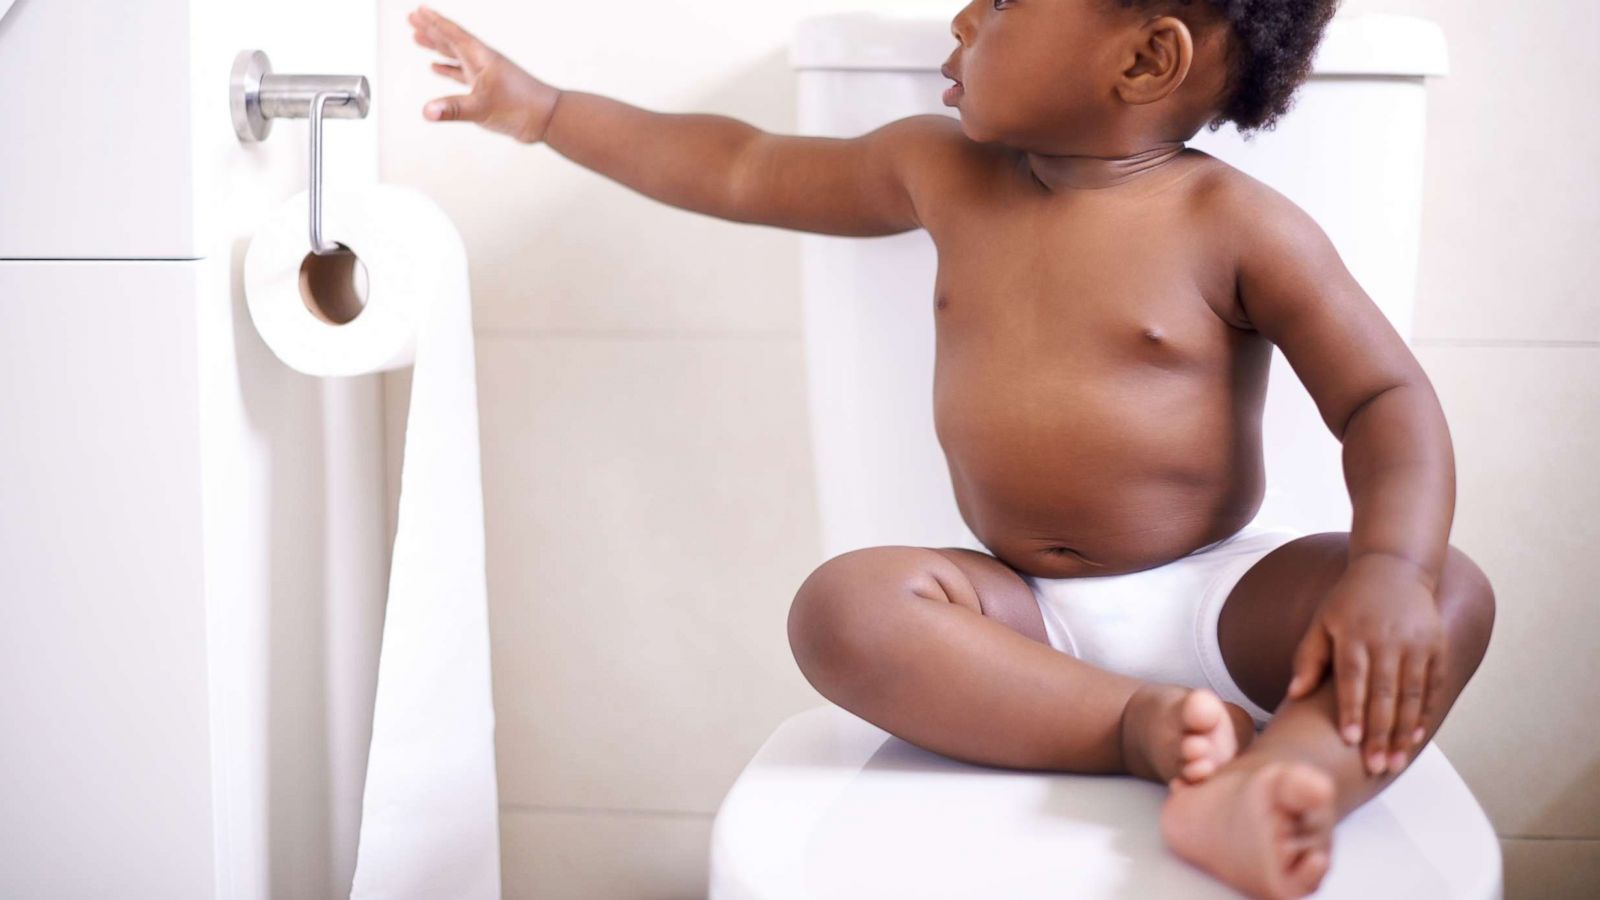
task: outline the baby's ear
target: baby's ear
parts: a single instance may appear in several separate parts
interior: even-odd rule
[[[1120,59],[1121,70],[1114,86],[1120,98],[1131,104],[1138,105],[1151,103],[1167,97],[1183,83],[1190,69],[1194,55],[1193,39],[1187,24],[1174,16],[1161,16],[1144,23],[1129,36],[1126,48]]]

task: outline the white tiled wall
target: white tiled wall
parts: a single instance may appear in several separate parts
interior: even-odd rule
[[[427,189],[458,222],[471,255],[477,329],[506,896],[682,899],[703,894],[710,817],[738,769],[784,716],[819,701],[791,663],[782,623],[795,588],[819,561],[800,339],[797,235],[683,212],[641,197],[556,155],[462,125],[423,122],[421,104],[456,87],[426,70],[431,55],[411,44],[405,2],[379,0],[382,177]],[[1453,542],[1481,563],[1496,587],[1500,614],[1488,657],[1439,736],[1504,837],[1508,897],[1583,897],[1600,879],[1600,737],[1597,709],[1600,558],[1600,483],[1589,463],[1600,440],[1600,307],[1590,297],[1598,278],[1600,121],[1582,93],[1600,74],[1589,45],[1600,15],[1584,0],[1560,0],[1538,10],[1486,0],[1347,0],[1345,10],[1417,13],[1444,25],[1453,73],[1432,86],[1416,350],[1445,405],[1457,450],[1458,496]],[[437,5],[544,79],[663,111],[721,112],[773,131],[794,131],[794,79],[784,56],[792,22],[807,15],[855,7],[953,16],[959,3],[790,0],[776,4],[624,0],[606,6],[455,0]]]
[[[1530,7],[1475,0],[1358,0],[1347,7],[1422,15],[1442,24],[1450,44],[1451,75],[1431,85],[1416,350],[1441,397],[1454,439],[1458,470],[1457,508],[1452,541],[1479,562],[1494,584],[1498,601],[1496,629],[1482,667],[1439,733],[1440,744],[1471,786],[1501,835],[1509,899],[1593,897],[1600,888],[1600,609],[1597,604],[1600,480],[1591,461],[1600,438],[1600,308],[1592,298],[1600,270],[1600,175],[1600,119],[1580,86],[1600,83],[1600,64],[1583,37],[1600,29],[1600,12],[1593,4],[1567,0]]]

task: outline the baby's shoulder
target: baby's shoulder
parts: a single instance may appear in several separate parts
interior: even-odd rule
[[[1189,199],[1195,211],[1207,219],[1207,224],[1235,230],[1265,221],[1269,224],[1302,215],[1300,208],[1279,191],[1262,181],[1216,157],[1190,148],[1199,158],[1195,164],[1197,170],[1190,182]]]
[[[909,193],[914,197],[925,228],[936,232],[943,223],[968,216],[975,210],[998,203],[1011,195],[1007,189],[1020,182],[1019,164],[1026,165],[1023,156],[999,143],[975,141],[967,135],[958,118],[932,112],[898,119],[878,130]]]
[[[1238,327],[1252,327],[1243,307],[1241,293],[1252,285],[1289,285],[1333,278],[1339,266],[1338,256],[1326,234],[1312,216],[1277,189],[1213,156],[1194,176],[1187,179],[1192,232],[1204,246],[1206,258],[1216,263],[1215,276],[1234,285],[1224,318]],[[1286,296],[1293,291],[1278,290]]]
[[[1308,212],[1272,186],[1214,157],[1192,180],[1191,208],[1201,232],[1217,243],[1216,250],[1242,266],[1259,265],[1291,266],[1316,260],[1326,255],[1330,243],[1321,227]]]
[[[926,180],[947,182],[953,179],[969,178],[975,174],[992,173],[1010,157],[1001,145],[974,141],[969,137],[958,119],[943,114],[927,113],[898,119],[880,129],[894,145],[900,162]]]

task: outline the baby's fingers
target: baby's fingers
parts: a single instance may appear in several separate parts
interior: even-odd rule
[[[1320,622],[1313,622],[1297,647],[1293,657],[1293,676],[1287,690],[1287,697],[1297,699],[1311,692],[1320,682],[1330,654],[1331,641]]]
[[[1352,746],[1358,746],[1363,736],[1363,723],[1368,675],[1368,656],[1364,645],[1350,641],[1339,641],[1336,670],[1340,731],[1345,741]]]
[[[1366,723],[1367,738],[1365,755],[1368,769],[1374,775],[1383,774],[1388,768],[1398,692],[1400,653],[1397,649],[1386,648],[1378,651],[1373,662]]]
[[[478,122],[484,120],[485,110],[481,99],[472,95],[458,95],[438,98],[427,103],[424,108],[424,118],[435,121],[469,121]]]
[[[470,83],[470,80],[463,70],[459,65],[454,64],[434,62],[430,64],[433,71],[464,84]]]
[[[435,39],[439,40],[447,46],[452,56],[473,65],[480,66],[487,64],[490,50],[484,43],[451,20],[443,16],[426,6],[418,6],[418,12],[422,21],[427,25]]]
[[[447,45],[439,38],[423,16],[418,12],[412,12],[408,17],[408,22],[413,28],[413,39],[416,44],[448,56],[452,54]]]
[[[1418,727],[1424,734],[1416,736],[1414,743],[1421,745],[1426,730],[1436,727],[1440,720],[1445,702],[1444,676],[1447,670],[1447,647],[1441,647],[1433,653],[1429,667],[1424,700]]]
[[[1393,771],[1401,770],[1405,755],[1412,750],[1418,742],[1414,738],[1414,733],[1419,726],[1422,706],[1426,688],[1426,679],[1429,657],[1425,651],[1406,653],[1402,661],[1400,672],[1400,694],[1388,767]]]

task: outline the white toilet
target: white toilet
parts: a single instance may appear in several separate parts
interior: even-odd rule
[[[722,803],[712,831],[711,900],[849,900],[853,898],[1060,898],[1228,897],[1236,894],[1166,850],[1156,825],[1165,787],[1127,777],[1024,773],[966,765],[914,747],[835,707],[825,705],[784,722],[745,769]],[[805,320],[811,417],[825,559],[858,547],[892,544],[982,547],[959,518],[932,422],[934,248],[925,231],[880,238],[803,237]],[[1408,17],[1368,15],[1335,18],[1318,54],[1313,77],[1277,129],[1245,143],[1230,126],[1190,142],[1274,186],[1320,221],[1360,284],[1410,340],[1422,190],[1426,78],[1446,73],[1444,36],[1432,23]],[[1335,830],[1335,862],[1316,897],[1500,898],[1501,860],[1496,835],[1468,789],[1435,744],[1429,746],[1385,792],[1347,817]],[[845,14],[805,20],[797,31],[790,59],[799,72],[799,132],[838,137],[859,135],[895,118],[945,109],[939,67],[954,47],[947,19]],[[1310,532],[1348,530],[1351,512],[1336,441],[1280,352],[1274,351],[1263,427],[1268,485],[1260,521]]]

